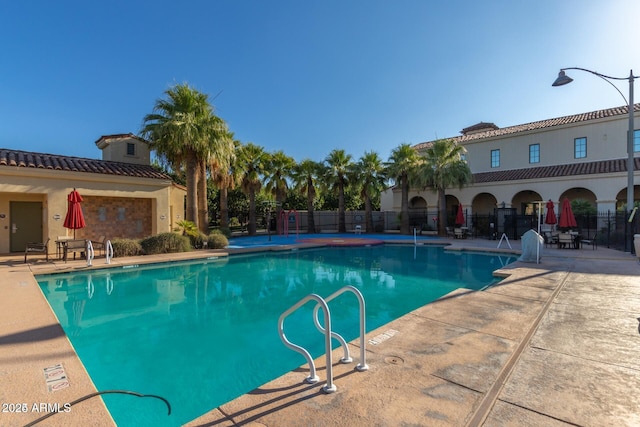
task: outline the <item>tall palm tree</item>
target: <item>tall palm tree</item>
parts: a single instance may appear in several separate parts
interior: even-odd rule
[[[314,203],[316,195],[316,178],[321,175],[322,165],[309,159],[305,159],[294,167],[292,177],[296,190],[305,193],[307,197],[307,217],[308,233],[316,233],[314,215]]]
[[[263,147],[250,143],[241,146],[238,151],[237,166],[241,172],[241,187],[243,192],[249,196],[249,212],[248,235],[255,235],[256,231],[256,194],[260,189],[262,185],[261,179],[266,163],[268,154],[265,152]]]
[[[387,166],[388,176],[394,179],[397,185],[400,185],[402,193],[401,198],[401,211],[400,232],[403,234],[409,234],[409,227],[408,196],[410,184],[414,179],[417,167],[420,162],[420,155],[410,145],[405,143],[400,145],[392,150]]]
[[[423,152],[424,160],[416,177],[416,184],[423,186],[430,187],[437,192],[438,205],[440,221],[439,222],[439,233],[444,234],[447,225],[446,204],[446,195],[445,190],[450,187],[457,186],[461,189],[465,185],[471,183],[472,177],[471,171],[467,163],[463,158],[463,154],[466,153],[466,149],[455,141],[450,139],[435,140]]]
[[[204,233],[208,233],[209,226],[207,184],[207,168],[208,166],[212,177],[214,173],[213,166],[218,170],[229,170],[232,159],[235,154],[235,147],[233,139],[233,134],[229,131],[226,123],[222,119],[211,113],[207,127],[207,131],[204,151],[199,159],[198,170],[198,220],[200,231]]]
[[[326,168],[325,183],[330,189],[338,194],[338,208],[339,212],[338,225],[338,232],[342,233],[346,233],[345,206],[345,198],[344,196],[345,188],[349,183],[349,179],[353,171],[353,167],[352,156],[348,154],[342,149],[334,149],[329,154],[324,161]]]
[[[141,135],[150,141],[150,147],[176,171],[184,169],[186,174],[187,193],[186,214],[186,219],[198,224],[198,200],[197,196],[198,174],[202,158],[207,151],[207,137],[210,127],[212,112],[212,108],[209,103],[206,94],[202,94],[185,83],[176,85],[165,91],[166,99],[158,99],[151,114],[145,115]]]
[[[229,216],[228,191],[235,189],[240,182],[241,171],[237,166],[237,155],[240,145],[240,141],[233,140],[234,149],[228,165],[224,165],[215,158],[212,159],[210,164],[211,178],[215,187],[219,189],[220,203],[219,202],[220,210],[219,214],[220,220],[220,227],[229,227]],[[233,134],[229,134],[231,139]]]
[[[374,231],[372,208],[372,198],[379,196],[384,189],[386,181],[386,169],[381,159],[377,153],[373,151],[369,151],[364,154],[356,165],[358,180],[361,186],[360,190],[360,194],[364,201],[365,205],[365,230],[370,233]]]
[[[287,156],[281,149],[272,154],[268,155],[264,171],[265,189],[270,193],[275,196],[277,219],[279,217],[282,206],[285,201],[287,192],[289,185],[288,181],[296,164],[294,158]]]

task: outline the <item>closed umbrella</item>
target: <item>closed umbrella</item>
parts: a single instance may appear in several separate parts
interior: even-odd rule
[[[65,228],[72,229],[74,230],[74,240],[75,238],[75,230],[83,228],[86,226],[85,220],[83,215],[81,206],[80,204],[83,200],[80,194],[74,189],[68,196],[68,211],[63,224]]]
[[[555,214],[554,208],[554,204],[550,199],[546,204],[546,208],[547,210],[545,218],[545,224],[549,224],[552,225],[557,223],[557,218]]]
[[[458,206],[457,214],[455,220],[455,225],[459,226],[464,224],[465,222],[462,205],[460,203]]]
[[[574,214],[573,214],[569,200],[566,197],[562,202],[560,218],[559,223],[559,227],[564,228],[573,228],[577,227],[577,223]]]

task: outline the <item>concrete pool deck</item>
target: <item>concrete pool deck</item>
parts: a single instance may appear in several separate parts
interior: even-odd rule
[[[354,368],[359,361],[358,341],[350,343],[353,364],[337,364],[342,350],[334,350],[334,394],[324,394],[321,390],[326,381],[323,357],[316,360],[320,382],[312,385],[303,382],[309,371],[305,365],[190,422],[188,426],[334,426],[388,426],[405,425],[428,426],[626,426],[640,425],[640,312],[640,265],[635,256],[601,247],[593,251],[590,247],[580,250],[544,248],[540,264],[516,262],[497,271],[507,277],[497,285],[480,293],[461,289],[368,333],[367,354],[368,372],[357,372]],[[86,269],[86,261],[46,262],[35,255],[26,265],[21,257],[0,257],[0,403],[28,405],[27,413],[0,412],[0,426],[24,425],[45,414],[33,411],[33,404],[69,402],[96,391],[36,284],[33,273]],[[70,412],[58,414],[37,425],[114,425],[100,398],[94,398],[72,407]],[[450,250],[510,251],[506,244],[483,239],[441,240],[451,244]],[[57,392],[47,392],[42,369],[62,362],[71,385]],[[114,264],[167,260],[167,256],[115,259]],[[171,259],[213,256],[216,251],[171,255]],[[511,242],[514,251],[520,251],[520,240]],[[104,267],[104,259],[94,261],[95,267]]]

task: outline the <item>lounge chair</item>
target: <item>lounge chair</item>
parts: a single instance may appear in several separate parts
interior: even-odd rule
[[[25,250],[25,255],[24,262],[27,263],[27,255],[31,253],[44,253],[46,261],[48,262],[48,245],[50,238],[46,238],[48,239],[43,243],[27,243]]]
[[[591,245],[593,250],[597,249],[597,233],[595,233],[593,237],[590,239],[580,239],[581,247],[581,249],[584,244]]]

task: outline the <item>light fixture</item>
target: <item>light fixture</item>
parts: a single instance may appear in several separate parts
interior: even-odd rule
[[[634,76],[631,69],[628,77],[611,77],[597,72],[582,68],[576,67],[561,68],[557,78],[551,86],[561,86],[569,83],[574,80],[566,75],[565,70],[578,70],[588,72],[599,77],[611,85],[621,95],[628,107],[628,121],[627,144],[627,192],[626,213],[632,212],[634,205],[634,151],[633,147],[634,127],[634,80],[639,76]],[[611,80],[628,80],[629,84],[629,93],[628,100],[625,96]],[[625,233],[625,250],[631,252],[631,239],[628,230]]]
[[[572,82],[574,80],[573,79],[567,76],[565,72],[566,71],[561,70],[558,74],[558,75],[557,79],[553,82],[552,86],[557,87],[557,86],[561,86]]]

